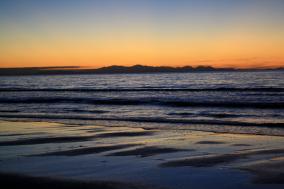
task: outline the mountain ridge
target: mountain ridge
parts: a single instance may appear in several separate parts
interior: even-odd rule
[[[284,67],[274,68],[253,68],[249,69],[229,68],[215,68],[211,66],[207,66],[201,65],[196,67],[188,66],[179,67],[161,66],[145,66],[140,64],[132,66],[123,66],[115,65],[104,67],[94,69],[90,69],[83,67],[74,66],[46,67],[39,67],[7,68],[0,68],[0,76],[10,76],[33,75],[64,75],[87,74],[129,74],[150,73],[179,73],[202,72],[214,72],[237,71],[284,71]]]

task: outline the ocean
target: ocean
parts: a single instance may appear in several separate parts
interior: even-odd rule
[[[219,132],[276,135],[284,135],[284,71],[258,71],[256,72],[218,72],[143,74],[75,75],[18,76],[0,77],[0,118],[16,120],[42,120],[54,122],[64,122],[76,124],[97,124],[111,126],[122,126],[167,129],[187,129]]]

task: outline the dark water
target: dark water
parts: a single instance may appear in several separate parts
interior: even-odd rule
[[[192,73],[170,74],[128,74],[112,75],[40,76],[6,77],[0,77],[0,118],[24,118],[56,120],[76,120],[76,123],[97,122],[112,125],[122,124],[151,126],[170,127],[232,132],[284,135],[284,72],[218,72],[214,73]]]

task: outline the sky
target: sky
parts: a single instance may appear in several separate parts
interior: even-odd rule
[[[71,66],[79,66],[100,67],[114,65],[122,65],[127,66],[139,64],[153,66],[185,66],[210,65],[216,67],[236,67],[240,68],[261,67],[275,67],[284,66],[284,0],[47,0],[0,0],[0,67]]]

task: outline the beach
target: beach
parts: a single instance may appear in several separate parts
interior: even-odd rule
[[[4,189],[207,189],[284,189],[284,4],[283,0],[143,0],[0,0],[0,183],[0,187]]]
[[[222,189],[283,189],[284,159],[284,124],[283,71],[228,72],[138,74],[60,75],[2,76],[0,90],[0,172],[1,183],[7,188],[43,188],[52,186],[60,188],[137,189],[144,188],[186,189],[190,188],[199,189],[215,188]]]
[[[6,188],[16,188],[21,185],[33,188],[53,185],[60,186],[59,188],[143,188],[283,188],[284,160],[283,136],[254,135],[222,133],[187,130],[168,129],[164,130],[122,126],[81,125],[45,122],[23,121],[0,121],[1,134],[0,139],[0,160],[1,183],[4,183]]]

